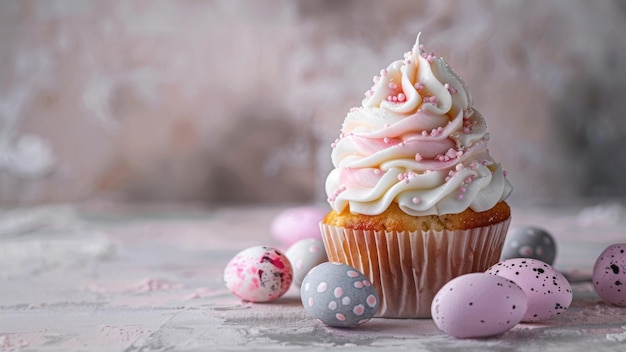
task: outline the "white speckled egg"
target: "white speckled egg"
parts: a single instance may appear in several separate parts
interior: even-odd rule
[[[240,252],[233,257],[226,266],[224,273],[224,280],[227,287],[231,292],[245,301],[258,302],[265,302],[274,300],[282,296],[290,287],[292,280],[292,267],[286,256],[280,250],[266,246],[254,246],[246,249]]]
[[[515,258],[531,258],[540,260],[550,265],[553,265],[556,255],[556,243],[553,237],[546,231],[540,228],[528,226],[513,228],[508,232],[501,255],[501,260],[505,260]]]
[[[300,287],[305,276],[312,268],[320,264],[328,261],[328,259],[323,242],[321,240],[309,238],[298,241],[288,248],[285,253],[292,265],[293,271],[293,285]]]
[[[345,264],[327,262],[314,267],[304,278],[301,288],[301,299],[307,313],[321,323],[334,327],[354,327],[369,321],[375,314],[379,305],[379,298],[375,288],[367,277],[353,267]]]
[[[528,307],[526,313],[522,319],[523,322],[532,322],[545,320],[560,314],[570,306],[573,296],[571,286],[567,279],[558,271],[548,264],[538,260],[530,258],[516,258],[503,261],[496,264],[489,268],[486,273],[500,276],[513,281],[519,285],[524,291],[528,300]]]
[[[431,312],[433,320],[439,329],[452,336],[459,338],[472,338],[492,336],[504,333],[519,323],[526,310],[527,302],[523,290],[513,282],[504,278],[483,273],[472,273],[457,277],[444,285],[434,297],[431,307]]]
[[[289,246],[302,239],[309,238],[321,239],[321,233],[319,224],[328,211],[324,208],[313,206],[301,206],[286,209],[277,215],[272,221],[270,225],[270,234],[286,246]]]
[[[596,291],[605,302],[622,307],[626,307],[626,242],[619,244],[613,244],[605,249],[596,260],[593,271],[593,282]]]

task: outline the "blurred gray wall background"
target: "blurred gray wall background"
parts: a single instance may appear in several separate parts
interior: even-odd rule
[[[488,1],[397,0],[393,1],[279,1],[91,1],[87,0],[27,1],[0,1],[0,206],[11,206],[93,199],[136,201],[195,200],[220,203],[261,202],[307,202],[324,199],[323,181],[330,168],[330,147],[349,108],[360,104],[363,92],[370,87],[372,75],[410,49],[419,30],[426,48],[445,58],[470,86],[476,106],[485,115],[491,135],[491,154],[504,164],[516,189],[512,203],[563,203],[591,197],[621,197],[626,195],[626,117],[626,39],[626,2],[620,0]]]

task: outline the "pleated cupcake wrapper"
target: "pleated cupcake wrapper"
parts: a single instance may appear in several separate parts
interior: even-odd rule
[[[320,224],[324,244],[330,261],[344,263],[352,266],[368,276],[378,291],[380,298],[380,305],[376,316],[390,318],[427,318],[431,316],[431,304],[434,297],[441,287],[452,279],[463,274],[475,272],[482,272],[499,261],[505,238],[510,222],[510,218],[502,222],[490,226],[467,230],[443,231],[420,231],[406,232],[355,230]]]

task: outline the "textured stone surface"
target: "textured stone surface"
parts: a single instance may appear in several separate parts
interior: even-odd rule
[[[562,245],[556,267],[564,272],[572,284],[574,298],[570,308],[558,316],[540,323],[518,325],[503,335],[487,339],[461,340],[447,336],[429,319],[391,319],[375,318],[355,329],[332,329],[318,323],[306,314],[295,286],[277,301],[259,304],[243,303],[228,291],[223,282],[223,271],[230,258],[241,249],[261,244],[277,245],[269,234],[270,221],[285,207],[208,208],[182,204],[157,204],[139,207],[122,204],[100,203],[11,210],[0,215],[0,351],[204,351],[211,350],[244,351],[254,350],[325,351],[334,347],[363,351],[448,351],[453,350],[565,352],[574,350],[619,351],[626,340],[625,308],[608,305],[595,293],[590,278],[595,259],[608,244],[623,240],[626,223],[623,217],[613,222],[598,208],[514,208],[514,226],[528,223],[539,224],[549,230]]]

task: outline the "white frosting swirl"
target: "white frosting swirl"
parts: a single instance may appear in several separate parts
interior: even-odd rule
[[[405,54],[405,59],[393,62],[374,79],[374,85],[366,93],[361,107],[351,109],[345,119],[340,138],[333,144],[332,161],[335,168],[327,177],[326,188],[329,203],[335,211],[342,212],[348,205],[351,212],[368,215],[380,214],[393,202],[398,203],[401,209],[408,214],[417,216],[424,215],[460,213],[469,207],[478,212],[487,210],[508,197],[513,190],[500,165],[493,160],[487,150],[488,135],[484,118],[472,105],[472,98],[463,81],[455,74],[444,60],[422,50],[418,36],[413,50]]]

